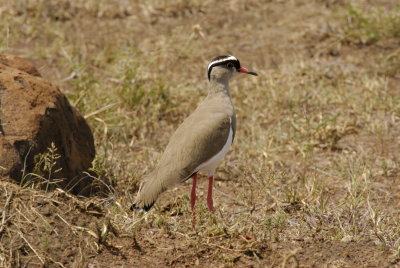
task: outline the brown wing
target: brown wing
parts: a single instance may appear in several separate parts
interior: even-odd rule
[[[231,121],[230,117],[222,114],[215,114],[210,118],[204,119],[193,117],[188,118],[173,135],[158,165],[159,172],[163,172],[166,174],[170,174],[170,178],[166,179],[171,183],[179,182],[185,180],[195,172],[197,172],[196,168],[220,152],[225,144],[228,138],[231,125]]]

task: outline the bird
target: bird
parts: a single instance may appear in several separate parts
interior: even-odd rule
[[[208,65],[208,95],[184,121],[177,129],[171,137],[157,165],[150,173],[146,175],[139,189],[135,200],[131,206],[131,210],[137,209],[147,211],[151,209],[160,194],[172,186],[192,178],[193,181],[190,198],[192,213],[195,209],[197,177],[198,173],[206,175],[209,181],[208,186],[207,203],[209,211],[215,212],[212,195],[214,175],[218,165],[229,149],[234,141],[236,129],[236,115],[229,87],[229,81],[237,72],[256,76],[258,74],[242,66],[236,57],[229,55],[214,57]]]

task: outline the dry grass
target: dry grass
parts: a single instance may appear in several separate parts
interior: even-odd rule
[[[400,175],[400,87],[400,51],[399,47],[400,11],[396,1],[378,1],[373,5],[361,1],[234,1],[228,3],[209,1],[119,1],[16,1],[3,1],[0,11],[0,52],[17,54],[34,60],[43,76],[59,86],[77,108],[85,115],[95,135],[97,151],[94,167],[98,174],[115,182],[113,194],[106,198],[78,199],[62,192],[47,193],[33,189],[19,189],[5,182],[1,201],[4,206],[0,229],[0,266],[38,265],[74,267],[107,264],[120,265],[230,266],[333,267],[400,265],[400,188],[397,180]],[[210,216],[203,201],[198,204],[196,230],[191,230],[191,215],[188,203],[189,183],[170,190],[161,197],[154,210],[146,215],[132,215],[128,208],[140,178],[153,167],[173,131],[206,94],[206,66],[212,57],[228,53],[238,56],[243,65],[258,71],[259,77],[237,77],[231,86],[238,117],[238,133],[233,148],[220,166],[215,187],[217,213]],[[71,252],[70,256],[62,250],[64,238]],[[205,183],[200,183],[200,195],[204,195]],[[60,245],[52,245],[55,239]]]

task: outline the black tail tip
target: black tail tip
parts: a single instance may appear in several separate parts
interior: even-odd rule
[[[148,212],[153,206],[155,202],[152,202],[152,203],[142,207],[136,205],[138,204],[134,203],[130,206],[130,210],[132,211],[139,210],[145,210],[143,211]]]

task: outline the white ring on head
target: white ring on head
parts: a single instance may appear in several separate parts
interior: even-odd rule
[[[220,59],[210,62],[208,66],[208,71],[212,65],[222,62],[231,60],[238,61],[236,57],[232,56],[227,56],[227,57]]]

